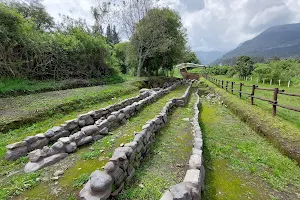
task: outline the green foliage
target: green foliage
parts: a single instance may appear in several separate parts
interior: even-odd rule
[[[270,62],[265,64],[257,64],[255,65],[255,69],[253,73],[253,75],[257,77],[261,80],[265,79],[267,81],[271,80],[276,81],[281,80],[281,82],[288,82],[288,81],[293,79],[294,78],[299,78],[300,76],[300,60],[292,60],[294,59],[286,60],[282,60],[274,59]]]
[[[22,2],[14,1],[10,3],[9,6],[13,8],[27,19],[28,19],[32,20],[35,24],[37,29],[42,30],[49,30],[49,29],[54,27],[54,22],[52,17],[47,13],[45,8],[41,2],[39,1],[30,1],[30,3],[29,4]]]
[[[196,52],[193,52],[189,50],[187,51],[186,51],[184,56],[183,59],[183,63],[188,63],[201,64],[200,60],[198,59],[195,53]]]
[[[184,54],[185,46],[186,44],[185,33],[183,30],[179,14],[174,11],[167,8],[160,8],[150,10],[144,18],[137,24],[135,33],[131,39],[131,43],[135,48],[138,62],[137,73],[138,76],[142,75],[158,75],[159,70],[165,72],[173,70],[173,65],[181,61]]]
[[[52,79],[56,80],[70,78],[98,78],[113,75],[117,73],[118,65],[117,59],[113,55],[113,49],[105,40],[101,35],[94,36],[83,20],[75,21],[65,16],[65,22],[57,32],[45,32],[34,28],[40,25],[35,25],[34,17],[25,18],[14,9],[0,3],[0,21],[1,27],[0,38],[0,59],[3,63],[0,67],[1,71],[0,77],[9,77],[37,79]],[[44,27],[44,25],[39,26]]]
[[[227,74],[230,68],[228,67],[230,66],[212,66],[214,67],[210,67],[206,68],[206,73],[216,75],[223,75]]]
[[[253,67],[254,62],[252,60],[249,56],[240,56],[237,60],[237,66],[236,64],[235,69],[238,74],[240,78],[249,76],[252,72],[254,69],[254,65]]]
[[[137,61],[136,53],[134,48],[130,42],[122,42],[124,43],[119,43],[114,46],[115,51],[115,55],[116,57],[119,61],[120,71],[124,74],[128,74],[135,75],[136,71]]]
[[[83,173],[85,174],[82,174],[78,177],[74,179],[73,183],[73,187],[78,189],[82,187],[84,183],[85,184],[89,179],[89,174]]]

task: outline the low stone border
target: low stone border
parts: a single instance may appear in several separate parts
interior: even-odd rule
[[[86,126],[92,125],[98,120],[104,117],[105,118],[109,116],[113,112],[117,111],[145,98],[150,96],[151,94],[150,90],[142,90],[142,93],[138,96],[127,99],[122,102],[100,109],[101,110],[92,111],[88,113],[80,115],[75,119],[66,121],[65,123],[59,126],[56,126],[48,130],[44,134],[42,133],[38,134],[34,136],[30,136],[26,137],[23,141],[17,142],[6,146],[7,150],[6,154],[5,159],[10,160],[16,160],[21,157],[26,155],[29,152],[37,149],[41,149],[45,146],[56,141],[62,137],[67,137],[79,131]],[[174,83],[165,83],[163,88],[168,88]]]
[[[132,116],[134,116],[141,108],[141,107],[154,102],[159,98],[172,90],[176,88],[184,82],[178,82],[173,85],[165,89],[141,90],[142,94],[146,93],[151,95],[143,99],[133,103],[119,110],[110,113],[107,118],[103,117],[96,121],[95,124],[82,127],[81,130],[76,132],[68,137],[60,137],[51,147],[45,146],[41,149],[34,150],[28,154],[30,162],[25,165],[24,171],[27,173],[32,172],[53,164],[59,161],[64,158],[70,153],[74,153],[77,149],[79,147],[100,139],[108,135],[110,130],[123,124]]]
[[[190,95],[191,87],[192,85],[190,84],[185,93],[181,98],[175,98],[168,101],[159,114],[153,119],[149,121],[142,127],[142,131],[135,134],[133,142],[128,143],[121,147],[115,149],[113,155],[108,163],[103,167],[103,171],[97,170],[93,172],[90,176],[89,181],[85,184],[84,188],[80,192],[80,198],[83,200],[99,199],[104,200],[112,196],[117,196],[123,188],[125,184],[128,184],[134,175],[135,169],[139,167],[141,160],[145,158],[150,149],[151,144],[155,141],[155,134],[167,123],[168,119],[168,114],[170,113],[171,109],[180,106],[184,106],[187,102]]]
[[[189,169],[186,173],[184,180],[180,183],[176,185],[170,187],[164,194],[160,200],[179,200],[177,199],[184,200],[197,200],[201,199],[201,193],[204,189],[204,185],[205,171],[203,164],[203,159],[202,148],[203,144],[202,135],[198,120],[200,100],[197,89],[196,95],[197,100],[194,106],[193,128],[194,136],[194,141],[192,154],[189,160]]]

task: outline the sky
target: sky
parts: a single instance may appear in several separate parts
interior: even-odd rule
[[[236,48],[239,44],[256,36],[268,28],[272,26],[293,23],[300,23],[300,0],[159,0],[164,4],[180,13],[183,25],[187,30],[189,44],[194,51],[220,51],[225,52]],[[63,14],[68,15],[74,18],[85,18],[88,24],[93,24],[93,19],[90,13],[90,8],[97,2],[102,2],[98,0],[43,0],[43,3],[50,14],[57,20],[59,19],[59,14]]]

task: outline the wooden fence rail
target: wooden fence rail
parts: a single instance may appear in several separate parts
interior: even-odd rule
[[[300,112],[300,108],[296,108],[289,106],[282,105],[278,104],[278,95],[284,95],[296,97],[300,97],[300,94],[295,94],[287,93],[283,90],[281,90],[277,88],[261,88],[257,85],[246,85],[243,83],[237,83],[229,81],[220,80],[213,77],[211,77],[207,75],[203,75],[206,79],[218,86],[224,89],[228,92],[231,91],[232,95],[235,92],[239,93],[239,97],[242,98],[242,94],[249,96],[251,101],[251,105],[254,105],[254,99],[256,99],[267,102],[273,106],[273,116],[276,116],[277,111],[277,107],[279,107],[290,110],[298,112]],[[256,96],[255,95],[255,90],[272,91],[273,93],[273,99],[268,99]],[[243,92],[243,87],[247,87],[252,89],[251,93]],[[238,90],[234,89],[234,85],[238,85],[239,89]]]

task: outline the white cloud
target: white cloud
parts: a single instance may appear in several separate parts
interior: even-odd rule
[[[193,49],[207,51],[217,50],[226,51],[233,49],[240,43],[252,38],[271,26],[289,23],[295,23],[300,22],[300,0],[160,0],[162,4],[166,5],[178,11],[181,15],[182,21],[188,32],[189,42]],[[85,18],[90,25],[94,22],[90,13],[90,9],[94,4],[95,0],[44,0],[43,2],[50,14],[58,19],[59,13],[66,14],[75,18]]]

